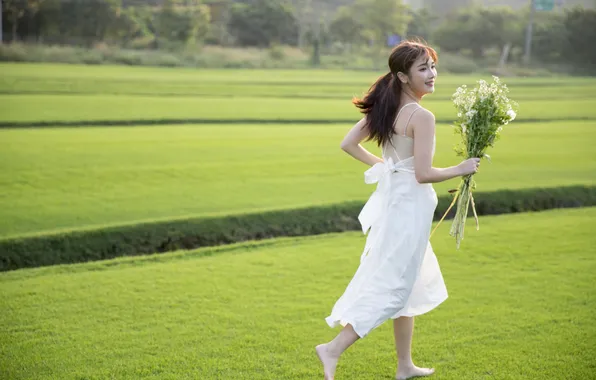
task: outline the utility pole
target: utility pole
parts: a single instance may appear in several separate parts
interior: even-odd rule
[[[535,0],[530,0],[530,11],[528,23],[526,32],[525,45],[525,52],[523,61],[526,65],[530,63],[531,55],[532,32],[534,18],[535,10]]]

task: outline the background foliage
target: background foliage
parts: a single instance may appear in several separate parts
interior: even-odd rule
[[[5,0],[3,4],[3,41],[86,47],[110,46],[121,49],[162,50],[181,52],[198,51],[206,45],[272,48],[272,59],[283,59],[285,53],[276,46],[283,45],[299,48],[311,56],[310,63],[321,64],[321,55],[357,55],[372,58],[375,65],[384,64],[383,50],[389,47],[390,38],[419,37],[433,44],[443,52],[460,55],[484,64],[485,60],[496,63],[504,47],[511,47],[508,62],[521,64],[529,15],[528,3],[510,1],[507,5],[491,6],[495,2],[451,1],[447,2],[386,0],[237,0]],[[577,6],[535,12],[533,50],[534,63],[568,66],[581,73],[594,72],[596,61],[596,10]],[[464,62],[461,71],[468,72],[475,66]],[[14,54],[3,55],[2,60],[14,60]],[[568,1],[569,6],[578,2]]]

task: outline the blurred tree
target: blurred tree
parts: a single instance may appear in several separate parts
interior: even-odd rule
[[[3,13],[7,14],[10,21],[11,27],[11,38],[14,43],[18,37],[17,33],[19,20],[23,17],[27,9],[28,5],[28,0],[0,0],[2,3],[3,9],[2,7]]]
[[[523,23],[515,12],[509,7],[492,7],[488,8],[481,8],[479,12],[480,17],[476,25],[477,31],[483,33],[487,46],[492,47],[500,47],[515,40],[518,34],[523,28]]]
[[[122,6],[121,5],[121,0],[85,0],[82,6],[87,17],[81,22],[80,27],[84,35],[88,40],[90,44],[105,41],[109,36],[117,37],[117,30],[118,21],[121,15]]]
[[[61,5],[59,0],[45,0],[40,6],[40,8],[36,18],[38,23],[37,27],[38,39],[39,42],[47,42],[48,38],[51,43],[53,38],[58,39],[60,32],[60,15]]]
[[[533,58],[539,61],[546,62],[556,62],[561,60],[565,53],[568,37],[568,32],[565,28],[564,22],[565,20],[565,14],[558,12],[538,12],[534,15],[535,21],[533,25],[532,52]],[[519,36],[523,41],[523,36],[526,31],[521,31]]]
[[[148,7],[144,6],[131,6],[124,9],[120,18],[117,30],[118,30],[122,46],[128,46],[135,43],[135,41],[145,41],[145,45],[142,47],[149,47],[150,43],[154,43],[154,29],[152,25],[153,15],[154,12]]]
[[[62,43],[79,44],[90,46],[95,43],[102,41],[116,30],[116,26],[122,10],[121,0],[45,0],[40,3],[39,10],[40,35],[54,42]]]
[[[364,26],[364,33],[372,44],[381,47],[385,46],[388,36],[392,34],[405,35],[409,18],[406,5],[405,7],[401,0],[356,0],[352,8],[353,14],[355,19],[359,24]]]
[[[35,37],[38,33],[37,19],[40,6],[43,2],[43,0],[3,0],[3,19],[7,19],[6,25],[10,25],[10,38],[13,42],[19,39],[27,39],[31,37]]]
[[[567,32],[564,47],[565,58],[569,60],[579,67],[591,69],[592,72],[596,71],[596,10],[590,9],[584,9],[577,7],[566,12],[564,20],[564,28]]]
[[[230,17],[228,27],[230,32],[235,38],[238,44],[244,46],[252,46],[269,47],[273,42],[296,45],[297,29],[297,23],[292,9],[290,5],[284,1],[274,0],[251,0],[246,3],[239,3],[233,4],[230,13]]]
[[[302,48],[305,44],[305,40],[306,36],[310,29],[312,29],[313,19],[316,19],[315,12],[313,8],[313,0],[292,0],[292,4],[294,11],[295,16],[297,23],[297,43],[299,48]]]
[[[457,52],[468,49],[471,51],[474,58],[482,58],[486,49],[493,47],[500,48],[507,43],[512,43],[517,40],[520,33],[520,29],[523,24],[518,16],[509,7],[501,7],[481,8],[475,7],[470,9],[465,9],[449,16],[446,20],[435,32],[435,41],[443,50]]]
[[[354,12],[350,7],[342,6],[337,11],[333,20],[330,25],[330,36],[335,40],[350,45],[356,45],[364,42],[365,38],[362,33],[364,28],[362,24],[354,17]]]
[[[432,40],[433,27],[436,23],[438,17],[434,14],[427,8],[422,8],[416,11],[410,10],[411,18],[408,24],[407,31],[407,36],[410,38],[415,37],[419,37],[423,39],[428,42]]]
[[[159,47],[166,47],[176,48],[186,44],[195,43],[204,39],[208,31],[210,17],[209,8],[201,4],[200,0],[165,0],[155,20],[156,41]]]
[[[298,26],[298,46],[302,47],[308,42],[312,42],[317,38],[330,44],[331,42],[328,35],[323,35],[329,31],[331,23],[337,13],[338,9],[348,4],[352,4],[354,0],[289,0],[293,6]]]
[[[423,0],[424,8],[432,9],[433,13],[442,17],[469,7],[473,6],[475,2],[474,0],[451,0],[447,1],[443,0]]]
[[[228,46],[233,43],[233,39],[229,32],[228,27],[230,16],[230,9],[232,0],[206,0],[205,3],[209,6],[211,22],[210,23],[208,35],[205,40],[206,43],[214,45]]]

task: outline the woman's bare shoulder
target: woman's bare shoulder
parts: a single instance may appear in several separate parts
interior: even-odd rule
[[[434,122],[435,121],[435,117],[433,113],[427,109],[421,106],[420,105],[420,109],[416,112],[414,114],[412,118],[413,121],[418,121],[425,122],[430,121]]]
[[[435,117],[433,113],[424,107],[420,107],[418,111],[413,114],[411,122],[412,126],[412,133],[415,133],[415,130],[419,129],[423,129],[429,131],[433,131],[435,126]]]

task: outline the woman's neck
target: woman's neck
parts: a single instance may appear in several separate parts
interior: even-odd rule
[[[402,90],[402,104],[414,102],[419,103],[420,103],[421,99],[421,97],[416,96],[410,91],[407,90],[409,89],[406,89]]]

